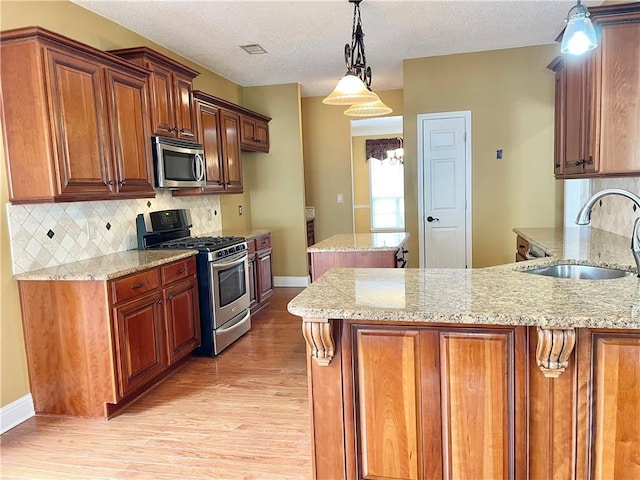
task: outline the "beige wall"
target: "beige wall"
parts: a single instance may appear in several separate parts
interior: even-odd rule
[[[316,216],[314,224],[316,242],[338,233],[353,233],[353,216],[351,162],[351,136],[350,121],[353,117],[344,116],[345,107],[324,105],[321,97],[307,97],[302,99],[302,114],[306,205],[316,207]],[[403,90],[390,90],[388,91],[376,91],[382,100],[393,109],[392,115],[403,115]],[[343,194],[343,203],[339,204],[336,200],[338,192]]]
[[[251,153],[243,155],[243,167],[251,184],[250,196],[252,224],[254,228],[268,228],[272,230],[274,274],[281,277],[307,277],[304,171],[302,151],[302,136],[300,92],[298,83],[269,86],[244,88],[244,106],[273,118],[269,124],[270,150],[268,154],[260,153]]]
[[[472,166],[473,266],[478,267],[514,262],[515,235],[511,232],[513,227],[549,227],[562,226],[563,184],[553,177],[554,109],[554,75],[545,68],[557,53],[557,45],[542,46],[416,59],[404,60],[404,119],[406,228],[410,232],[409,251],[418,253],[417,114],[468,110],[472,111]],[[417,266],[419,255],[410,255],[410,266]],[[504,149],[504,159],[496,160],[496,149]]]
[[[194,87],[237,104],[241,99],[241,87],[214,73],[207,70],[112,22],[68,1],[38,2],[18,2],[2,0],[0,4],[0,29],[5,30],[27,26],[38,25],[92,46],[104,50],[145,45],[163,53],[201,72],[194,82]],[[28,381],[23,343],[21,320],[16,282],[13,281],[5,204],[8,200],[7,182],[5,169],[4,150],[0,154],[0,193],[1,247],[0,280],[2,288],[0,361],[1,365],[0,394],[0,407],[14,401],[29,393]]]

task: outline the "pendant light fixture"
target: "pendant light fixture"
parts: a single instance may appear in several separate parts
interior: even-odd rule
[[[587,9],[581,2],[581,0],[577,0],[577,4],[570,9],[565,20],[566,26],[563,36],[561,46],[561,52],[565,54],[580,55],[597,47],[597,39],[595,31],[591,21],[589,18],[590,15]],[[571,14],[575,8],[575,13]]]
[[[354,4],[354,11],[351,44],[345,44],[344,53],[347,72],[330,95],[323,99],[323,103],[331,105],[353,105],[344,114],[355,116],[372,116],[390,113],[392,110],[382,102],[376,94],[370,90],[372,74],[371,69],[366,63],[366,59],[360,9],[360,3],[364,0],[348,0]],[[354,112],[359,104],[371,104],[368,109],[361,110],[359,114]]]
[[[348,116],[361,117],[367,117],[385,115],[392,112],[392,109],[382,102],[375,93],[377,100],[370,102],[353,104],[343,113]]]

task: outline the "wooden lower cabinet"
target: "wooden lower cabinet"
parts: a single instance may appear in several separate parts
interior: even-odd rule
[[[271,235],[268,233],[255,237],[247,238],[248,250],[248,255],[250,304],[251,314],[255,313],[265,307],[273,294],[273,266],[271,240]]]
[[[418,327],[361,324],[343,321],[336,343],[338,352],[329,366],[320,366],[309,360],[314,441],[314,479],[348,479],[525,478],[526,468],[526,328]],[[343,409],[343,420],[330,412]]]
[[[65,280],[29,280],[19,281],[23,322],[31,391],[36,413],[98,418],[108,418],[160,380],[191,353],[200,343],[200,328],[195,257],[184,259],[110,280],[69,281]]]
[[[335,345],[330,362],[317,361],[309,355],[308,368],[312,428],[313,478],[318,479],[619,479],[640,479],[640,331],[578,329],[575,348],[567,369],[556,378],[546,378],[536,364],[536,327],[431,325],[427,326],[360,321],[330,320],[328,329],[316,328],[303,332],[325,346],[330,331]]]
[[[368,249],[348,251],[310,251],[311,273],[312,281],[316,280],[325,273],[332,268],[393,268],[406,266],[407,254],[406,245],[399,245],[398,250],[380,250]]]

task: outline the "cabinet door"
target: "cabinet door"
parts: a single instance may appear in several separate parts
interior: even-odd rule
[[[201,334],[197,291],[198,287],[195,278],[164,289],[165,321],[167,336],[167,345],[169,364],[173,363],[186,355],[190,354],[201,342]]]
[[[173,77],[171,70],[161,65],[150,62],[146,62],[146,67],[153,72],[151,79],[151,109],[152,131],[154,135],[177,137],[177,131],[174,108],[175,102],[174,98]]]
[[[356,326],[352,359],[355,373],[354,390],[357,478],[431,479],[438,478],[525,478],[526,466],[526,332],[525,328],[499,329],[447,328],[415,329],[390,327],[372,328]]]
[[[640,172],[640,143],[637,138],[640,131],[640,50],[640,16],[637,15],[634,21],[625,22],[621,21],[602,26],[598,58],[600,62],[597,69],[602,72],[598,77],[600,120],[598,127],[600,128],[599,143],[596,147],[601,166],[602,173],[613,174],[624,174]]]
[[[250,309],[256,306],[258,297],[257,286],[258,273],[257,272],[257,261],[255,253],[249,255],[248,263],[249,283]]]
[[[206,164],[206,190],[213,191],[223,191],[225,186],[223,158],[221,151],[221,145],[219,132],[220,114],[217,108],[196,100],[195,104],[196,106],[199,141],[203,144]]]
[[[273,294],[273,274],[271,249],[264,251],[258,251],[257,256],[258,289],[258,302],[260,303],[271,297]]]
[[[113,181],[110,158],[106,109],[104,103],[105,94],[101,66],[87,58],[73,56],[54,49],[46,49],[47,66],[47,79],[49,99],[52,105],[51,112],[59,172],[60,192],[63,196],[109,194],[113,188],[108,184]]]
[[[242,146],[251,149],[255,146],[256,132],[256,124],[254,119],[250,117],[244,115],[240,115],[240,141]]]
[[[196,140],[196,133],[194,111],[193,104],[192,83],[191,78],[182,76],[174,72],[175,96],[175,108],[177,135],[180,138],[188,140]]]
[[[640,464],[637,459],[640,448],[640,429],[638,423],[640,416],[640,331],[603,331],[579,329],[577,346],[578,372],[577,395],[577,478],[618,479],[640,478]]]
[[[119,392],[122,397],[140,387],[165,369],[167,364],[164,343],[165,336],[162,318],[161,294],[156,291],[151,294],[114,308],[113,316],[115,324],[116,352],[116,361],[118,372],[118,380]]]
[[[564,123],[566,116],[565,110],[566,94],[566,74],[563,68],[555,72],[555,97],[554,120],[554,175],[558,176],[564,174],[564,153],[565,145]]]
[[[585,108],[586,84],[585,86],[586,64],[584,58],[577,59],[566,59],[562,74],[565,78],[564,85],[564,110],[565,116],[562,130],[563,142],[563,157],[562,168],[564,174],[570,174],[583,173],[586,161],[584,157],[586,141],[586,121],[585,117],[588,113]]]
[[[116,189],[121,192],[148,192],[153,193],[153,186],[151,161],[150,132],[147,99],[147,82],[143,79],[107,69],[107,94],[110,122],[113,158],[115,162],[116,176],[115,174]]]
[[[255,127],[256,137],[256,144],[257,149],[263,152],[269,152],[269,142],[268,123],[261,121],[256,121]]]
[[[243,188],[241,157],[239,137],[239,117],[236,113],[226,110],[221,110],[221,127],[222,149],[224,160],[224,175],[227,191],[234,192],[242,192]]]

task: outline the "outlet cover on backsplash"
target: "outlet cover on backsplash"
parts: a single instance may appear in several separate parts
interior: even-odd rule
[[[617,195],[610,195],[601,199],[602,206],[599,202],[593,207],[590,226],[631,238],[635,218],[640,217],[640,209],[634,208],[635,204],[627,198]],[[640,177],[627,177],[625,178],[595,178],[592,182],[592,194],[608,188],[617,188],[626,190],[640,195]]]
[[[137,248],[135,220],[137,214],[166,209],[183,208],[190,209],[193,225],[191,232],[194,237],[221,230],[222,226],[219,195],[184,197],[173,197],[170,191],[156,190],[156,197],[152,199],[122,200],[24,205],[7,204],[7,209],[13,268],[15,274]],[[218,215],[210,215],[212,209]]]

